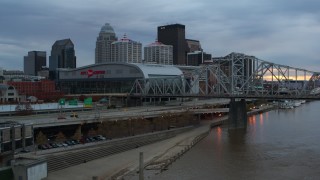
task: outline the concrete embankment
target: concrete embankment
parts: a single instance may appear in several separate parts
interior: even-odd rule
[[[277,108],[273,105],[265,105],[265,106],[258,108],[260,109],[255,109],[251,111],[250,111],[246,114],[250,115],[254,115],[257,114],[262,113],[276,109]]]
[[[224,116],[208,121],[202,121],[201,125],[186,132],[181,133],[171,138],[129,150],[116,154],[83,163],[67,168],[66,168],[50,173],[47,179],[92,179],[92,177],[96,177],[100,179],[137,179],[138,175],[137,173],[139,165],[139,153],[143,151],[144,155],[145,178],[154,176],[167,168],[171,164],[194,146],[205,137],[209,134],[210,128],[227,122],[228,116]],[[261,108],[249,113],[252,114],[267,111],[267,108]]]
[[[179,153],[182,154],[182,150],[187,148],[186,147],[191,144],[196,144],[197,141],[199,141],[199,135],[206,132],[209,130],[208,126],[201,126],[179,134],[170,138],[151,144],[134,148],[130,150],[104,157],[99,158],[95,160],[83,162],[83,163],[70,167],[66,167],[62,169],[49,173],[47,180],[48,179],[92,179],[92,177],[98,177],[98,179],[115,179],[131,172],[134,174],[139,166],[139,153],[142,152],[144,153],[144,161],[145,167],[157,160],[164,159],[170,159],[167,157],[171,157]],[[85,156],[89,156],[92,151],[88,150]],[[77,160],[82,156],[77,156]],[[198,140],[194,139],[198,136]]]
[[[255,109],[248,112],[247,113],[248,116],[252,115],[256,115],[257,114],[262,113],[276,109],[275,108],[275,106],[271,105],[265,105],[265,106],[258,108],[260,109]],[[217,119],[212,121],[210,125],[211,128],[217,126],[221,125],[225,123],[228,123],[228,115],[225,115],[225,116],[217,118]]]
[[[211,121],[202,122],[202,124],[198,127],[193,129],[187,132],[179,134],[177,137],[172,138],[168,141],[162,141],[162,148],[158,150],[157,154],[146,158],[144,162],[145,172],[144,171],[145,177],[149,177],[149,179],[165,170],[174,162],[178,159],[184,154],[188,151],[205,137],[207,136],[210,130],[210,125]],[[117,174],[110,179],[120,179],[131,180],[139,178],[137,172],[139,167],[135,167],[133,170],[124,172],[123,170],[121,174]],[[157,148],[157,144],[152,144],[155,146],[152,148]]]

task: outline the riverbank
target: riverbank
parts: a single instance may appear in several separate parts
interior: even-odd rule
[[[124,179],[129,180],[134,179],[138,179],[138,175],[137,171],[139,166],[139,152],[144,152],[144,164],[145,169],[144,174],[146,179],[153,177],[165,170],[175,161],[194,146],[209,133],[212,126],[220,125],[226,122],[228,117],[224,115],[223,117],[219,117],[212,120],[203,120],[200,125],[189,131],[180,134],[172,138],[134,149],[88,162],[75,166],[56,171],[48,174],[47,180],[62,179],[60,180],[75,179],[91,179],[96,176],[99,179]],[[265,111],[265,108],[255,109],[253,113]]]

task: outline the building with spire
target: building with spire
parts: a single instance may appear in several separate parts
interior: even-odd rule
[[[140,42],[134,41],[128,38],[126,34],[124,34],[123,38],[119,40],[112,43],[111,46],[112,58],[112,62],[117,62],[136,63],[141,63],[142,61],[142,45]]]
[[[113,42],[117,41],[117,38],[113,28],[112,27],[109,23],[106,23],[101,29],[98,37],[97,38],[95,52],[95,61],[96,65],[98,63],[112,62],[112,58],[111,45]]]
[[[155,42],[150,44],[145,47],[144,48],[144,61],[147,63],[155,64],[172,65],[173,63],[173,46],[171,45],[166,45],[156,40]]]

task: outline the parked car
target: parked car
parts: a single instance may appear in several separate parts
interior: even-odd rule
[[[73,141],[67,140],[63,142],[69,146],[75,145],[71,142]]]
[[[24,153],[29,153],[31,151],[27,149],[24,149],[19,152]]]
[[[93,142],[95,140],[93,138],[89,137],[88,137],[84,140],[87,142]]]
[[[54,148],[48,143],[46,144],[44,145],[49,149]]]
[[[80,140],[71,140],[76,143],[74,144],[80,144],[81,143]]]
[[[95,136],[96,137],[91,137],[96,141],[101,141],[101,139],[99,137]]]
[[[63,144],[61,143],[56,143],[58,147],[63,147]]]
[[[77,143],[73,140],[69,140],[72,145],[76,145]]]
[[[101,135],[98,135],[94,137],[95,139],[99,141],[106,140],[106,138],[105,137]]]
[[[43,144],[42,144],[40,145],[38,145],[38,149],[45,150],[49,148],[45,145]]]

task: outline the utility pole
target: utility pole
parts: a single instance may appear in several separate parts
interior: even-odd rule
[[[140,156],[139,161],[139,180],[144,180],[144,175],[143,171],[144,169],[143,156],[143,152],[140,152],[140,154],[139,158]]]

